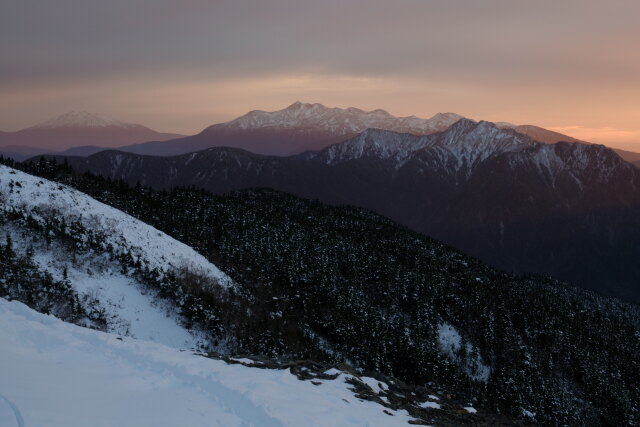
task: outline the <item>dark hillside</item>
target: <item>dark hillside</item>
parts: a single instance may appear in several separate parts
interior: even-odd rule
[[[555,425],[632,425],[640,422],[640,359],[640,317],[637,306],[601,296],[540,276],[515,276],[498,271],[435,240],[405,228],[370,211],[346,207],[335,207],[270,190],[247,190],[219,196],[191,188],[157,191],[91,176],[74,174],[67,166],[44,162],[21,166],[28,171],[69,184],[164,231],[197,249],[233,277],[241,287],[240,311],[227,310],[224,329],[237,338],[237,352],[335,361],[347,360],[361,368],[394,375],[415,385],[434,381],[467,398],[477,398],[483,406],[516,416],[531,415],[536,422]]]

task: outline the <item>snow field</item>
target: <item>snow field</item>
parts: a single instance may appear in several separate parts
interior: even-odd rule
[[[335,380],[314,385],[309,381],[300,381],[286,370],[257,369],[206,358],[155,343],[112,335],[65,323],[53,317],[38,313],[19,303],[0,299],[0,387],[0,393],[13,403],[27,426],[120,426],[155,427],[184,425],[193,426],[329,426],[383,426],[406,425],[411,418],[404,410],[393,411],[376,403],[355,398],[344,381],[349,376],[342,374]],[[9,406],[0,402],[0,421],[13,418]]]

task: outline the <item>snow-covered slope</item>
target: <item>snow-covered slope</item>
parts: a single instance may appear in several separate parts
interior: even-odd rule
[[[318,153],[308,153],[306,157],[331,165],[362,159],[372,159],[390,161],[397,169],[413,158],[425,163],[431,172],[437,172],[445,176],[452,173],[458,173],[466,179],[483,163],[499,156],[509,155],[513,166],[530,163],[544,172],[545,177],[553,178],[565,172],[577,174],[594,167],[599,173],[598,178],[604,180],[615,165],[610,164],[610,156],[606,156],[606,147],[575,143],[561,145],[543,144],[515,131],[502,129],[490,122],[482,121],[478,123],[467,119],[461,119],[445,131],[431,135],[419,136],[376,129],[368,129],[350,140],[333,145]]]
[[[6,211],[10,210],[33,215],[38,219],[54,216],[64,218],[67,223],[78,221],[91,231],[103,235],[105,244],[112,246],[116,253],[130,252],[133,258],[150,268],[165,271],[188,268],[222,284],[229,285],[231,280],[214,265],[188,246],[146,224],[67,186],[29,175],[0,164],[0,195],[2,203],[0,208]]]
[[[193,249],[148,225],[69,187],[40,178],[0,165],[0,215],[6,218],[0,222],[0,240],[10,237],[15,251],[22,257],[29,251],[40,271],[48,273],[56,280],[69,282],[87,310],[101,310],[106,318],[106,330],[123,335],[154,341],[178,348],[208,348],[206,338],[197,330],[186,329],[175,303],[159,297],[158,290],[143,282],[138,272],[155,271],[161,279],[169,273],[178,276],[186,272],[193,273],[207,286],[230,287],[232,283],[229,277]],[[133,271],[123,260],[130,259],[136,266]],[[51,229],[51,224],[57,224],[57,229]]]
[[[428,137],[399,133],[390,131],[370,128],[359,134],[355,137],[345,142],[333,145],[319,153],[308,153],[307,158],[316,158],[329,165],[357,159],[367,158],[371,158],[401,162],[415,152],[428,146],[432,143]]]
[[[0,424],[4,427],[20,426],[79,427],[134,426],[138,427],[189,426],[382,426],[405,425],[412,419],[405,410],[393,410],[374,402],[358,399],[345,381],[352,376],[342,373],[333,380],[301,381],[287,370],[260,369],[228,364],[150,342],[132,339],[82,328],[36,312],[18,302],[0,299]],[[377,384],[372,378],[363,378],[364,383]]]
[[[518,152],[537,145],[527,137],[512,131],[506,131],[498,128],[492,123],[482,121],[478,123],[467,119],[461,119],[444,131],[435,134],[419,136],[376,129],[368,129],[350,140],[333,145],[318,153],[310,153],[307,157],[316,159],[330,165],[366,158],[389,160],[395,163],[396,169],[419,152],[427,150],[441,163],[441,169],[448,171],[462,171],[467,175],[479,164],[491,157],[509,152]]]

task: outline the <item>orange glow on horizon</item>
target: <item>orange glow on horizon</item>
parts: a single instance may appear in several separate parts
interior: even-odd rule
[[[610,89],[601,93],[596,90],[588,94],[589,102],[577,102],[584,94],[581,88],[565,87],[564,92],[552,95],[534,88],[481,85],[474,82],[434,81],[406,78],[393,78],[340,75],[305,74],[301,75],[275,75],[256,78],[243,78],[219,80],[199,79],[186,80],[149,78],[137,76],[122,76],[98,82],[91,80],[46,86],[0,87],[0,130],[11,131],[26,127],[73,109],[82,109],[111,116],[124,121],[143,124],[159,131],[194,134],[212,124],[229,120],[255,109],[271,111],[281,109],[298,100],[304,102],[319,102],[329,107],[356,107],[367,110],[383,109],[396,116],[410,116],[429,117],[438,112],[454,112],[475,120],[503,121],[518,124],[532,124],[590,142],[640,152],[640,124],[627,96],[623,98]]]

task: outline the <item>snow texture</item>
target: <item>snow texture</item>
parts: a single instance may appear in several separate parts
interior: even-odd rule
[[[464,176],[470,176],[477,166],[491,157],[508,152],[520,152],[538,145],[526,136],[513,132],[507,132],[498,128],[492,123],[482,121],[478,123],[469,119],[461,118],[449,127],[446,132],[418,136],[414,134],[376,129],[369,129],[347,141],[333,145],[315,155],[319,161],[329,164],[337,164],[361,158],[372,158],[392,161],[397,169],[420,152],[426,151],[438,162],[439,166],[451,172],[462,172]]]
[[[250,112],[243,116],[226,123],[215,125],[225,129],[237,129],[246,130],[270,128],[285,129],[294,129],[298,131],[311,133],[321,131],[336,135],[356,134],[370,128],[383,129],[399,132],[423,135],[444,130],[463,117],[453,113],[439,113],[428,119],[424,119],[413,116],[407,117],[396,117],[383,110],[365,111],[355,108],[329,108],[317,103],[312,104],[296,102],[283,110],[271,112],[256,110]]]
[[[387,391],[389,387],[386,383],[379,381],[374,378],[368,377],[361,377],[360,380],[367,385],[377,394],[378,394],[384,391]]]
[[[287,370],[257,369],[210,359],[155,343],[108,334],[65,323],[56,318],[35,312],[19,302],[0,299],[0,384],[0,420],[3,426],[18,425],[60,427],[90,426],[94,427],[119,426],[153,427],[174,426],[383,426],[406,425],[412,419],[405,410],[393,411],[377,403],[357,399],[344,381],[351,377],[343,372],[335,379],[316,386],[309,381],[300,381]]]
[[[422,408],[441,409],[441,405],[435,402],[428,401],[420,404],[418,405]]]
[[[67,221],[78,220],[88,229],[106,234],[106,245],[110,244],[116,252],[123,253],[129,251],[133,257],[151,269],[157,269],[164,272],[175,271],[186,268],[227,286],[232,285],[229,277],[191,248],[149,225],[140,221],[67,186],[29,175],[0,164],[0,208],[7,210],[16,209],[20,212],[33,215],[37,219],[58,215]]]
[[[16,224],[10,223],[0,227],[0,236],[10,235],[16,250],[21,254],[30,246],[33,251],[33,258],[41,271],[47,271],[57,280],[63,280],[65,268],[67,272],[67,279],[79,296],[88,295],[104,309],[108,319],[107,328],[109,332],[157,342],[177,348],[186,349],[200,348],[203,341],[197,334],[182,327],[173,307],[167,306],[140,282],[121,272],[119,264],[107,255],[90,252],[82,254],[71,253],[67,247],[54,241],[48,244],[42,241],[39,235],[28,230],[19,229]]]

